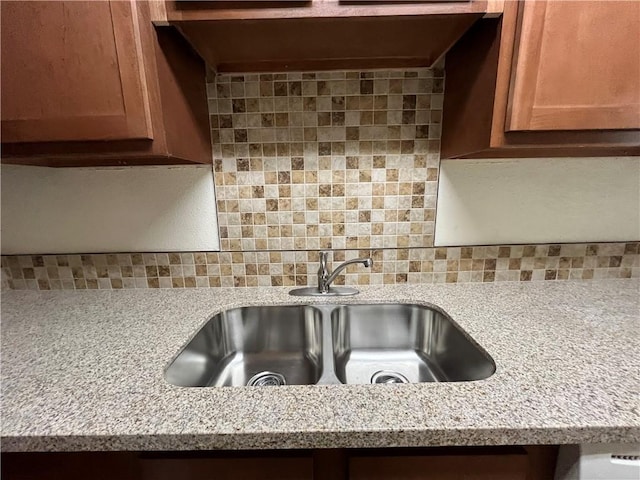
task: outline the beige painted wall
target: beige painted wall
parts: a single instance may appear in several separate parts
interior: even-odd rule
[[[138,167],[91,169],[62,169],[21,166],[3,166],[1,170],[1,229],[2,254],[86,253],[99,252],[130,252],[209,251],[219,249],[218,228],[215,207],[214,185],[211,166],[166,167]]]
[[[2,254],[173,251],[212,251],[220,248],[211,167],[144,167],[97,169],[56,169],[33,167],[3,166],[1,171],[2,183]],[[489,160],[445,160],[441,163],[435,236],[436,246],[524,243],[624,241],[640,239],[640,157],[588,158]]]
[[[616,158],[575,158],[496,160],[442,160],[441,165],[435,234],[435,246],[560,242],[587,242],[640,240],[640,157],[620,157]]]

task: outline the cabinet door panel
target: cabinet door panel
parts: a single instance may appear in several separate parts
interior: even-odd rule
[[[512,86],[507,115],[506,131],[625,129],[640,128],[640,1],[582,1],[578,2],[536,1],[521,3],[519,14],[520,25],[514,54]]]
[[[2,2],[2,143],[135,139],[152,139],[149,109],[149,103],[141,60],[140,37],[135,19],[136,11],[130,2]]]
[[[421,456],[354,457],[349,460],[349,480],[501,480],[525,480],[527,476],[527,455],[512,455]]]
[[[232,480],[236,479],[251,480],[313,480],[313,462],[311,457],[291,458],[249,458],[219,458],[149,459],[141,460],[142,470],[141,480]]]

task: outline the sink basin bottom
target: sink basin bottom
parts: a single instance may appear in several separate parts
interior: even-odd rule
[[[359,349],[349,353],[342,358],[344,369],[340,375],[344,382],[350,384],[385,383],[403,383],[436,382],[446,381],[447,379],[443,372],[419,351],[408,349],[388,349],[382,352],[378,349]],[[386,381],[382,378],[378,378],[378,383],[372,379],[378,372],[384,372],[389,377],[396,373],[398,381]]]
[[[281,375],[283,380],[278,384],[314,384],[318,378],[318,368],[315,361],[297,352],[274,353],[269,351],[250,354],[236,352],[221,361],[214,378],[208,386],[250,385],[252,379],[265,377],[267,373]]]

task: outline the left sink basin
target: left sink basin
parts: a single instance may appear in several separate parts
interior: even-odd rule
[[[165,370],[165,379],[173,385],[189,387],[265,385],[301,385],[317,383],[322,373],[322,311],[310,306],[257,306],[231,309],[217,314],[204,325]]]

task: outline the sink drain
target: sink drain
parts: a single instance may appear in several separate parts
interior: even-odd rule
[[[386,371],[382,370],[375,373],[371,378],[371,383],[376,384],[389,384],[410,383],[406,377],[399,373],[391,371]]]
[[[281,374],[273,372],[265,371],[259,373],[255,375],[247,382],[247,386],[279,386],[286,385],[285,377]]]

